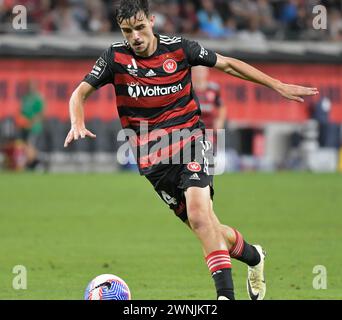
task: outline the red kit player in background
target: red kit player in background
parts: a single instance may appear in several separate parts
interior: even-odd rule
[[[199,102],[201,111],[201,120],[204,124],[206,129],[206,138],[213,143],[213,152],[216,156],[216,161],[220,161],[224,166],[225,162],[224,149],[225,146],[217,146],[217,130],[224,129],[226,121],[227,106],[223,102],[221,98],[221,89],[219,84],[209,80],[209,68],[202,66],[197,66],[192,68],[192,79],[194,90]]]
[[[224,129],[226,118],[226,106],[223,102],[221,98],[221,89],[218,83],[209,80],[209,68],[202,66],[197,66],[192,68],[192,80],[195,93],[199,101],[201,112],[201,119],[204,124],[206,129]]]

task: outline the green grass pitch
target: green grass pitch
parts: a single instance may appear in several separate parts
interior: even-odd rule
[[[93,277],[105,273],[112,273],[121,277],[129,284],[133,299],[185,299],[215,299],[214,285],[207,269],[198,240],[173,214],[159,198],[148,181],[135,173],[111,174],[94,174],[88,175],[0,174],[0,299],[82,299],[87,284]],[[261,243],[267,251],[266,270],[267,292],[265,299],[342,299],[341,263],[342,259],[342,182],[340,175],[299,173],[260,174],[259,173],[219,175],[214,180],[215,187],[214,208],[221,221],[237,228],[249,243]],[[245,286],[247,266],[233,259],[233,275],[237,299],[248,299]],[[314,275],[313,270],[316,265],[324,265],[327,271],[327,290],[317,290],[313,288]],[[17,265],[25,266],[27,271],[27,290],[14,290],[12,282],[17,279],[12,269]]]

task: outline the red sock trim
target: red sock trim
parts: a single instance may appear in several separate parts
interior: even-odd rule
[[[227,268],[231,268],[231,262],[229,254],[230,253],[226,250],[217,250],[219,251],[215,251],[210,254],[205,258],[209,269],[211,273],[215,272],[221,269]]]
[[[233,229],[234,233],[235,233],[236,239],[235,243],[233,246],[230,250],[230,256],[233,258],[237,258],[241,256],[243,252],[244,246],[244,240],[242,235],[235,229]]]

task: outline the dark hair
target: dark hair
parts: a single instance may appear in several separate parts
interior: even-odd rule
[[[149,4],[148,0],[121,0],[115,12],[115,16],[118,23],[121,24],[124,20],[129,19],[132,17],[136,17],[136,19],[139,12],[143,12],[147,18],[149,15]]]

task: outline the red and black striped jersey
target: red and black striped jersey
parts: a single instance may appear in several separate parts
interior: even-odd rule
[[[170,37],[156,34],[158,41],[157,51],[149,57],[143,57],[137,56],[126,41],[112,44],[99,58],[90,73],[83,80],[97,89],[107,84],[112,84],[115,89],[118,112],[123,129],[132,129],[136,135],[132,146],[141,148],[145,144],[151,152],[147,155],[136,154],[139,168],[141,174],[148,174],[158,167],[159,163],[153,162],[153,147],[160,139],[159,131],[171,138],[172,132],[177,129],[189,129],[190,131],[204,127],[200,120],[201,113],[199,103],[192,86],[191,77],[191,67],[198,65],[212,67],[216,64],[217,56],[213,51],[206,49],[196,42],[179,37]],[[168,158],[181,150],[190,141],[183,141],[181,146],[171,148],[168,152],[158,150]],[[147,134],[141,130],[143,124],[147,128],[147,132],[152,134]],[[155,158],[161,160],[160,156]]]
[[[206,89],[202,90],[194,90],[197,96],[200,104],[201,110],[201,120],[204,122],[206,129],[214,129],[214,122],[218,115],[218,110],[222,105],[220,90],[219,84],[212,82],[208,82]]]

